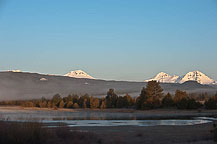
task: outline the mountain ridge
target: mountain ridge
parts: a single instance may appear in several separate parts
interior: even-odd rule
[[[209,77],[203,73],[199,71],[191,71],[193,72],[189,72],[182,76],[173,75],[173,76],[170,75],[164,72],[161,72],[159,73],[154,77],[150,79],[143,81],[146,82],[153,81],[157,81],[161,83],[183,83],[187,81],[196,81],[201,84],[208,85],[212,84],[213,85],[217,85],[217,81],[214,80]],[[75,78],[92,79],[96,79],[82,70],[74,70],[62,76],[68,77]],[[6,72],[8,72],[19,73],[23,71],[19,70],[10,70]],[[53,75],[51,74],[46,74],[49,75]],[[61,76],[63,75],[58,75]],[[56,76],[58,76],[57,74]]]
[[[113,88],[118,95],[124,95],[127,93],[133,97],[137,97],[141,93],[141,89],[148,84],[145,82],[138,82],[122,81],[106,80],[94,79],[76,78],[58,75],[51,75],[34,73],[24,72],[0,72],[0,100],[12,100],[39,99],[43,97],[48,98],[52,98],[52,96],[58,93],[63,96],[67,96],[69,94],[75,94],[79,95],[88,94],[95,97],[104,97],[109,89]],[[217,90],[217,86],[202,85],[187,83],[188,84],[170,83],[171,84],[165,83],[160,83],[161,87],[164,89],[164,93],[171,92],[169,93],[174,94],[177,89],[185,91],[189,93],[202,93],[206,92],[211,94],[215,94]]]
[[[172,76],[166,73],[162,72],[158,73],[155,77],[148,80],[145,80],[145,82],[146,82],[150,81],[155,80],[162,83],[183,83],[189,81],[196,81],[201,84],[217,84],[217,81],[215,81],[203,73],[199,71],[192,71],[194,72],[189,72],[183,76],[175,76],[177,75]]]

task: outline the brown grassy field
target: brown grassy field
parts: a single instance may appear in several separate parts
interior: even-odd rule
[[[190,126],[160,126],[142,127],[130,126],[108,127],[76,127],[71,128],[60,124],[60,127],[50,128],[46,128],[40,123],[22,123],[0,122],[0,143],[3,144],[40,144],[87,144],[85,143],[94,144],[142,144],[208,144],[214,144],[212,132],[211,134],[210,131],[213,128],[211,123],[207,124],[196,125]]]
[[[185,126],[148,126],[144,127],[136,126],[110,126],[108,127],[104,126],[68,127],[65,125],[57,125],[60,127],[54,127],[50,128],[41,123],[29,123],[31,122],[23,123],[2,121],[0,124],[0,144],[7,144],[11,143],[16,144],[71,144],[87,144],[85,143],[94,144],[162,144],[205,144],[207,143],[214,144],[213,137],[212,133],[210,132],[213,128],[213,123],[201,124],[197,125]],[[176,118],[196,116],[212,116],[216,117],[217,111],[215,110],[207,110],[199,111],[195,110],[189,111],[182,110],[164,109],[158,110],[140,111],[129,109],[108,109],[104,110],[94,109],[96,110],[84,109],[71,110],[61,109],[56,110],[50,109],[29,108],[15,107],[0,107],[0,115],[3,116],[5,115],[10,116],[24,116],[32,114],[32,116],[40,116],[44,117],[48,115],[51,116],[61,117],[66,116],[77,116],[84,117],[88,114],[92,114],[99,117],[104,116],[114,116],[115,118],[118,116],[125,118],[125,116],[141,116],[145,119],[149,119]]]

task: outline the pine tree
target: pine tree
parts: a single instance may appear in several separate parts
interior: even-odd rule
[[[118,97],[118,98],[116,107],[119,108],[123,108],[124,106],[124,98],[121,96]]]
[[[90,108],[95,109],[95,108],[99,108],[99,99],[97,98],[90,98]]]
[[[148,82],[146,89],[146,94],[147,100],[145,101],[144,108],[147,109],[157,108],[161,106],[161,102],[163,95],[163,90],[160,85],[159,82],[155,81],[152,81]]]
[[[140,96],[137,98],[137,102],[136,103],[137,109],[148,109],[157,108],[161,106],[161,100],[163,96],[163,90],[160,85],[157,81],[150,81],[149,83],[148,81],[147,87],[142,89]]]
[[[170,107],[174,106],[174,102],[170,93],[167,93],[167,96],[166,94],[162,101],[163,108],[164,107]]]
[[[83,101],[82,108],[86,109],[87,107],[86,101]]]
[[[163,96],[163,90],[160,85],[157,81],[152,81],[148,82],[146,89],[146,91],[147,99],[152,98],[154,100],[161,100]]]
[[[217,103],[217,91],[214,97],[214,99]]]
[[[57,95],[54,95],[51,101],[55,106],[58,106],[59,104],[62,100],[61,96],[59,94],[55,94]]]
[[[73,106],[73,105],[72,101],[70,101],[66,104],[66,108],[72,108]]]
[[[52,104],[49,100],[47,103],[47,108],[52,108]]]
[[[141,92],[140,96],[136,99],[136,108],[138,109],[142,109],[143,107],[143,105],[147,98],[146,95],[146,89],[143,87],[141,91]]]
[[[106,108],[106,104],[105,100],[102,100],[101,102],[100,109],[105,109]]]
[[[133,104],[133,100],[131,96],[127,94],[123,97],[123,106],[126,108],[128,108],[132,106]]]
[[[188,96],[186,92],[185,91],[177,90],[176,91],[174,99],[175,104],[176,103],[182,100],[183,99],[188,99]]]
[[[59,108],[64,108],[65,103],[64,103],[63,99],[59,104]]]
[[[118,96],[115,94],[114,89],[109,89],[108,93],[107,91],[106,102],[106,107],[109,108],[116,108]]]
[[[46,108],[47,106],[47,102],[45,101],[41,101],[39,104],[40,108]]]

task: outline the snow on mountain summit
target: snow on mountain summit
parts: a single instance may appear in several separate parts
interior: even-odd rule
[[[10,72],[21,72],[21,70],[7,70]]]
[[[96,79],[94,78],[93,77],[89,75],[85,72],[81,70],[74,70],[76,71],[72,71],[64,75],[65,76],[76,78],[83,78],[92,79]]]
[[[215,81],[204,74],[202,72],[198,71],[192,71],[194,72],[190,72],[185,75],[180,81],[180,83],[183,83],[187,81],[196,81],[201,84],[214,84],[215,82]]]
[[[173,75],[175,76],[170,76],[169,74],[162,72],[161,72],[158,74],[153,78],[145,81],[146,82],[155,80],[156,81],[163,83],[175,83],[179,77],[180,76]]]
[[[188,73],[182,77],[181,77],[174,75],[176,76],[170,76],[170,75],[163,72],[162,72],[158,74],[153,78],[148,80],[145,80],[145,82],[152,81],[154,80],[162,83],[183,83],[189,81],[196,81],[201,84],[217,84],[216,81],[215,81],[207,76],[201,72],[197,71],[193,71]]]

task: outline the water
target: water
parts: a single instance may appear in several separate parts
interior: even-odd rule
[[[54,123],[55,124],[50,126],[52,127],[55,126],[56,123],[63,123],[70,127],[74,127],[89,126],[156,126],[163,125],[167,126],[171,125],[176,126],[174,125],[178,126],[191,125],[202,124],[211,122],[213,121],[207,120],[180,120],[176,119],[178,120],[75,120],[57,121],[42,121],[45,123],[50,123],[50,124]]]
[[[217,119],[212,117],[194,117],[183,119],[173,119],[169,118],[165,119],[166,118],[162,119],[162,116],[164,116],[167,114],[155,114],[155,119],[148,119],[152,114],[135,113],[129,112],[118,112],[112,113],[114,112],[91,111],[75,111],[71,112],[67,111],[49,111],[33,110],[1,109],[0,110],[0,120],[2,121],[29,122],[41,122],[46,124],[47,126],[51,127],[55,127],[59,125],[59,124],[63,124],[68,126],[70,127],[93,126],[154,126],[163,125],[167,126],[172,125],[182,126],[187,125],[193,125],[200,124],[209,123]]]

